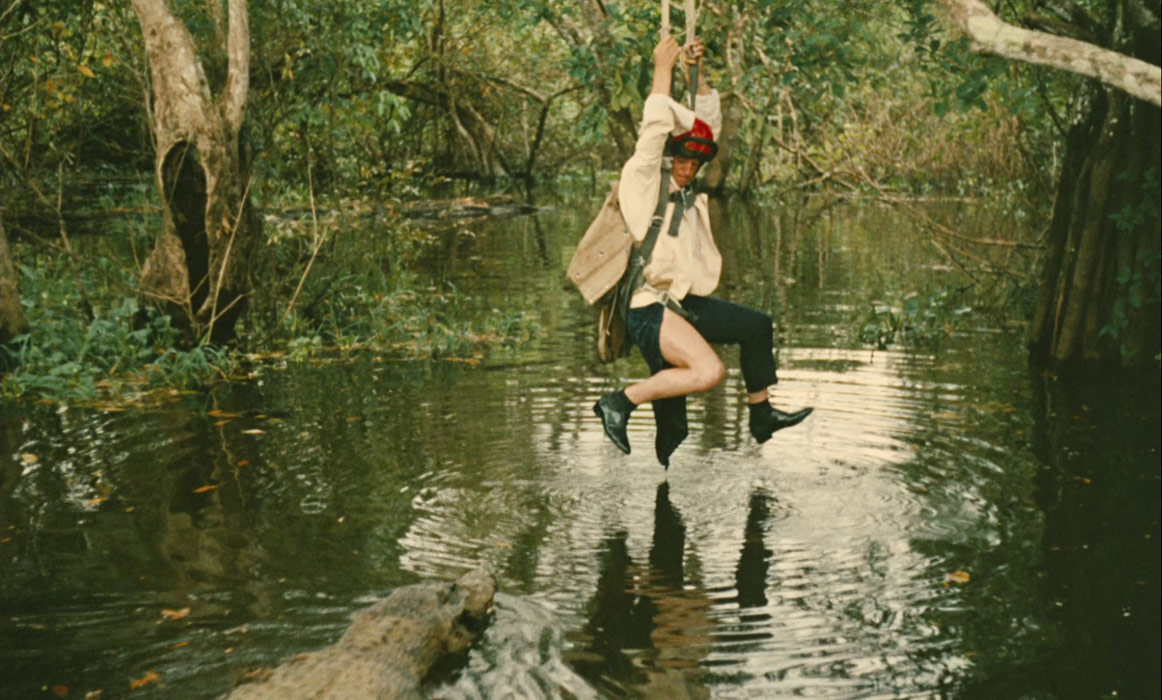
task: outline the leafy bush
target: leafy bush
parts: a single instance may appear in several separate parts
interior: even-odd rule
[[[860,323],[858,336],[861,342],[874,345],[879,349],[885,349],[894,344],[916,347],[936,348],[973,311],[972,307],[962,305],[959,300],[960,295],[955,290],[939,289],[925,296],[914,291],[905,295],[899,304],[871,303],[869,312]]]
[[[78,270],[75,282],[63,256],[41,255],[35,267],[27,265],[20,266],[24,305],[31,329],[2,350],[14,371],[4,377],[0,393],[8,399],[33,396],[86,400],[159,386],[185,388],[204,384],[231,371],[234,362],[227,351],[202,345],[186,351],[177,349],[182,337],[172,325],[169,317],[137,301],[132,274],[106,258]]]

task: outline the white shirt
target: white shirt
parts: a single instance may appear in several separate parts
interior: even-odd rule
[[[645,100],[642,124],[633,154],[623,167],[619,187],[620,206],[627,225],[636,243],[641,243],[647,234],[651,217],[656,209],[666,137],[683,133],[692,129],[696,113],[717,134],[721,127],[722,119],[719,92],[713,91],[708,95],[698,95],[695,113],[668,96],[653,93]],[[668,203],[658,238],[644,273],[646,287],[638,291],[631,300],[631,307],[637,308],[660,301],[659,292],[665,292],[679,301],[688,294],[709,295],[717,286],[721,271],[722,259],[713,239],[710,225],[707,195],[697,194],[694,205],[685,211],[676,236],[672,237],[667,234],[675,205]],[[669,192],[676,191],[679,187],[670,179]]]

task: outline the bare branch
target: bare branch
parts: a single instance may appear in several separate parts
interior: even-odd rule
[[[229,66],[226,84],[222,97],[225,103],[224,113],[227,130],[232,134],[237,134],[242,125],[249,84],[250,52],[247,0],[229,0],[228,25],[229,23],[228,42]]]
[[[1138,59],[1084,42],[1032,30],[1023,29],[1003,22],[980,0],[943,0],[944,4],[961,30],[968,35],[974,52],[1045,66],[1097,79],[1104,83],[1157,106],[1162,106],[1162,68]]]

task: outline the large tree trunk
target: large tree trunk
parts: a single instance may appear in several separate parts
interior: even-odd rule
[[[716,193],[723,191],[732,166],[738,138],[738,132],[742,117],[742,100],[736,93],[732,92],[723,95],[722,100],[723,121],[720,133],[715,136],[719,146],[718,156],[706,166],[703,181],[705,188]]]
[[[1093,86],[1085,115],[1071,128],[1049,234],[1049,243],[1031,337],[1031,358],[1035,364],[1059,368],[1084,364],[1155,365],[1160,351],[1159,262],[1162,221],[1159,214],[1159,165],[1162,160],[1162,121],[1159,108],[1109,87]],[[1160,48],[1158,26],[1127,29],[1126,47],[1139,57],[1157,62]]]
[[[1162,147],[1160,109],[1162,102],[1162,40],[1158,2],[1148,6],[1139,0],[1117,0],[1102,6],[1106,28],[1102,46],[1015,27],[1002,22],[979,0],[942,0],[955,21],[968,36],[974,51],[1061,69],[1100,80],[1102,85],[1088,84],[1081,116],[1070,130],[1049,233],[1049,243],[1030,340],[1032,363],[1057,369],[1085,365],[1156,365],[1160,350],[1160,254],[1162,234],[1159,182]]]
[[[0,346],[5,345],[15,337],[27,331],[29,325],[21,305],[17,272],[7,242],[2,219],[0,217]],[[0,367],[3,367],[4,358],[0,354]]]
[[[246,0],[229,0],[226,40],[229,62],[225,86],[215,99],[186,24],[174,16],[166,0],[131,0],[145,38],[153,91],[152,111],[156,146],[155,176],[163,210],[163,230],[144,267],[141,282],[142,292],[188,323],[193,338],[225,343],[233,337],[234,324],[249,290],[249,259],[260,231],[248,209],[248,171],[238,143],[248,91],[249,37]]]

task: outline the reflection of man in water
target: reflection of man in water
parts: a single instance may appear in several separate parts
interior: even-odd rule
[[[614,695],[629,694],[671,698],[708,696],[703,663],[709,651],[717,623],[710,615],[711,602],[698,581],[687,590],[684,569],[686,533],[683,518],[670,501],[668,482],[658,486],[655,510],[654,535],[649,554],[649,566],[643,569],[629,558],[626,532],[619,532],[602,543],[598,587],[590,603],[589,622],[583,628],[580,652],[572,654],[569,662],[601,691]],[[760,538],[767,515],[766,496],[757,491],[751,498],[744,542],[738,565],[736,583],[740,608],[766,605],[766,575],[770,554]],[[743,621],[752,622],[764,617],[750,616]]]

